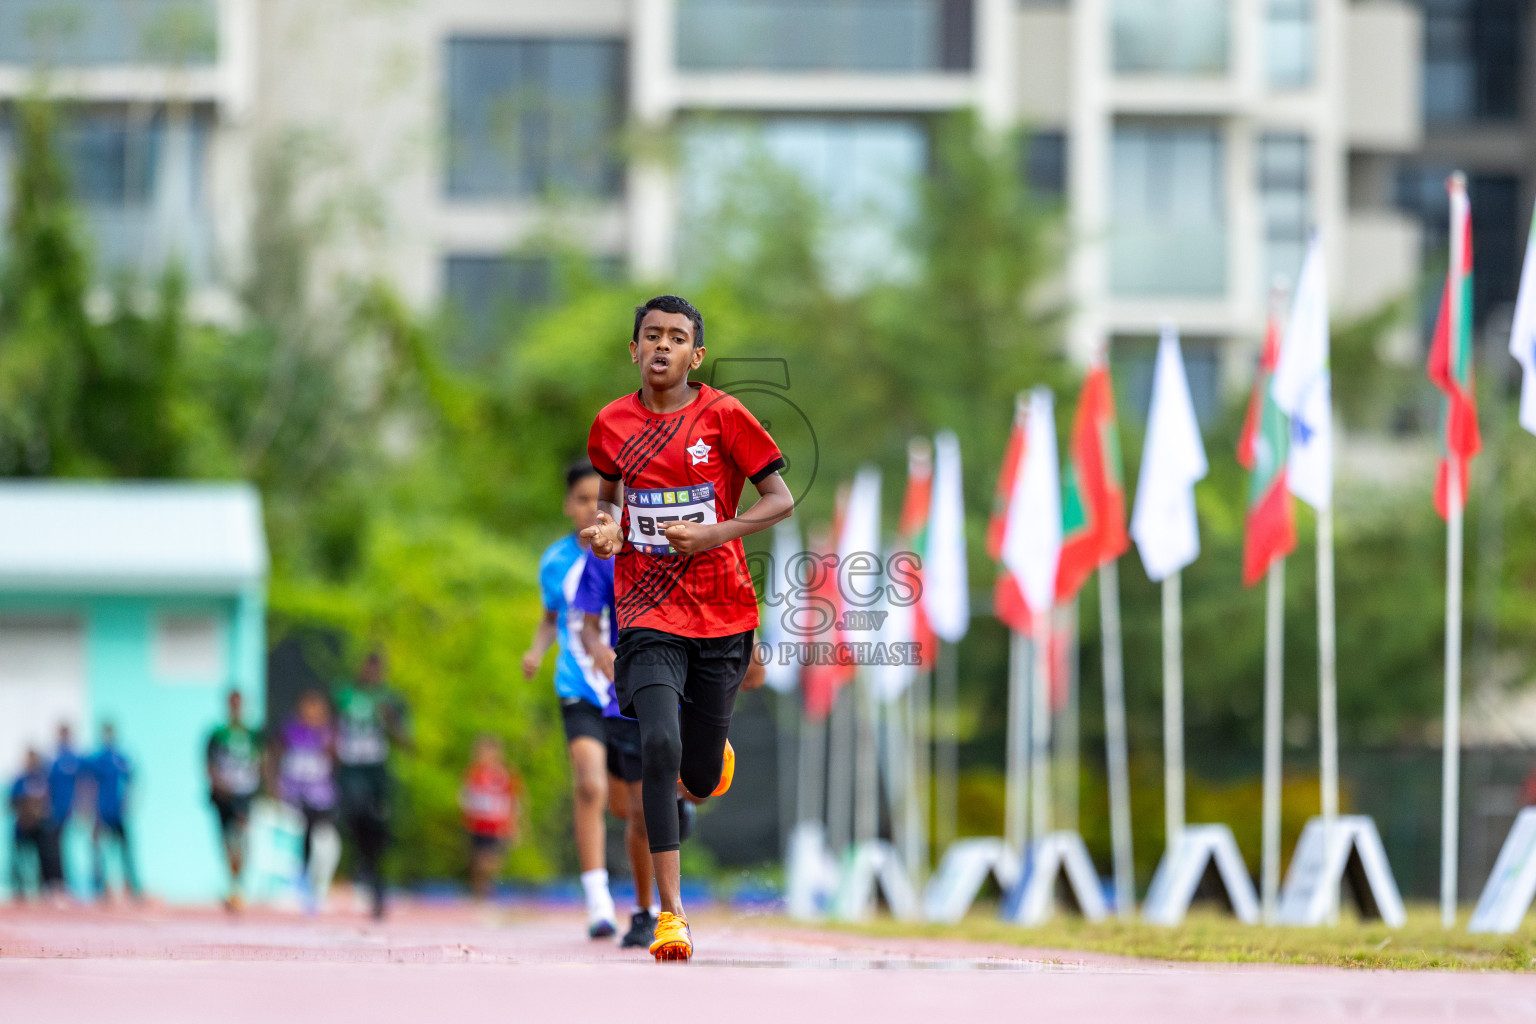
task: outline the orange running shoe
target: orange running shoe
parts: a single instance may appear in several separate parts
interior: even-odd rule
[[[733,782],[735,765],[735,756],[733,748],[728,739],[724,746],[722,769],[720,779],[716,787],[710,795],[713,797],[722,795],[729,790]]]
[[[655,926],[655,936],[649,947],[650,952],[658,962],[669,961],[689,961],[693,953],[693,946],[690,929],[685,918],[662,910]]]
[[[708,796],[712,797],[722,795],[730,789],[734,777],[735,761],[734,749],[727,738],[724,749],[721,775],[716,787]],[[680,795],[686,793],[686,798],[696,803],[704,798],[695,798],[684,786],[679,791]],[[682,780],[678,779],[679,785],[682,786]]]

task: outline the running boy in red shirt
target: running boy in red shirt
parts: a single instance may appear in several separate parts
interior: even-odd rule
[[[506,767],[499,741],[491,735],[482,735],[474,742],[473,759],[464,778],[460,801],[471,850],[470,863],[471,888],[476,898],[483,901],[489,897],[496,873],[509,845],[516,841],[522,787],[520,778]]]
[[[629,355],[641,370],[642,388],[603,407],[590,430],[587,455],[602,478],[597,524],[582,531],[596,557],[615,557],[615,605],[619,628],[614,678],[621,712],[639,721],[642,747],[642,800],[661,909],[651,950],[657,960],[688,960],[694,950],[680,895],[678,781],[697,799],[713,795],[722,781],[729,724],[736,693],[752,660],[758,605],[740,540],[792,514],[793,498],[778,472],[787,464],[770,436],[738,399],[687,378],[704,360],[704,320],[691,303],[667,294],[637,307]],[[750,509],[737,515],[743,484],[750,478],[761,496]]]

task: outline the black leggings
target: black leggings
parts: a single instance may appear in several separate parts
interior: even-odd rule
[[[689,714],[686,703],[680,708],[677,690],[665,684],[653,684],[634,692],[633,707],[640,726],[642,754],[642,800],[651,853],[677,850],[680,845],[680,824],[676,784],[679,779],[696,798],[711,795],[721,778],[728,725],[714,723]]]

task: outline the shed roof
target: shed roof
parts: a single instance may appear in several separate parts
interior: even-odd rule
[[[263,582],[269,565],[258,492],[245,483],[2,481],[0,485],[0,590],[14,591],[235,593]]]

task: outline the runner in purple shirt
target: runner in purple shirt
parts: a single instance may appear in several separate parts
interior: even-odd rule
[[[336,792],[334,777],[334,731],[331,725],[329,708],[323,696],[315,691],[308,691],[300,698],[297,715],[284,726],[279,737],[278,768],[279,792],[281,799],[301,812],[305,821],[303,856],[306,870],[309,866],[314,832],[319,825],[332,826],[335,814]]]

